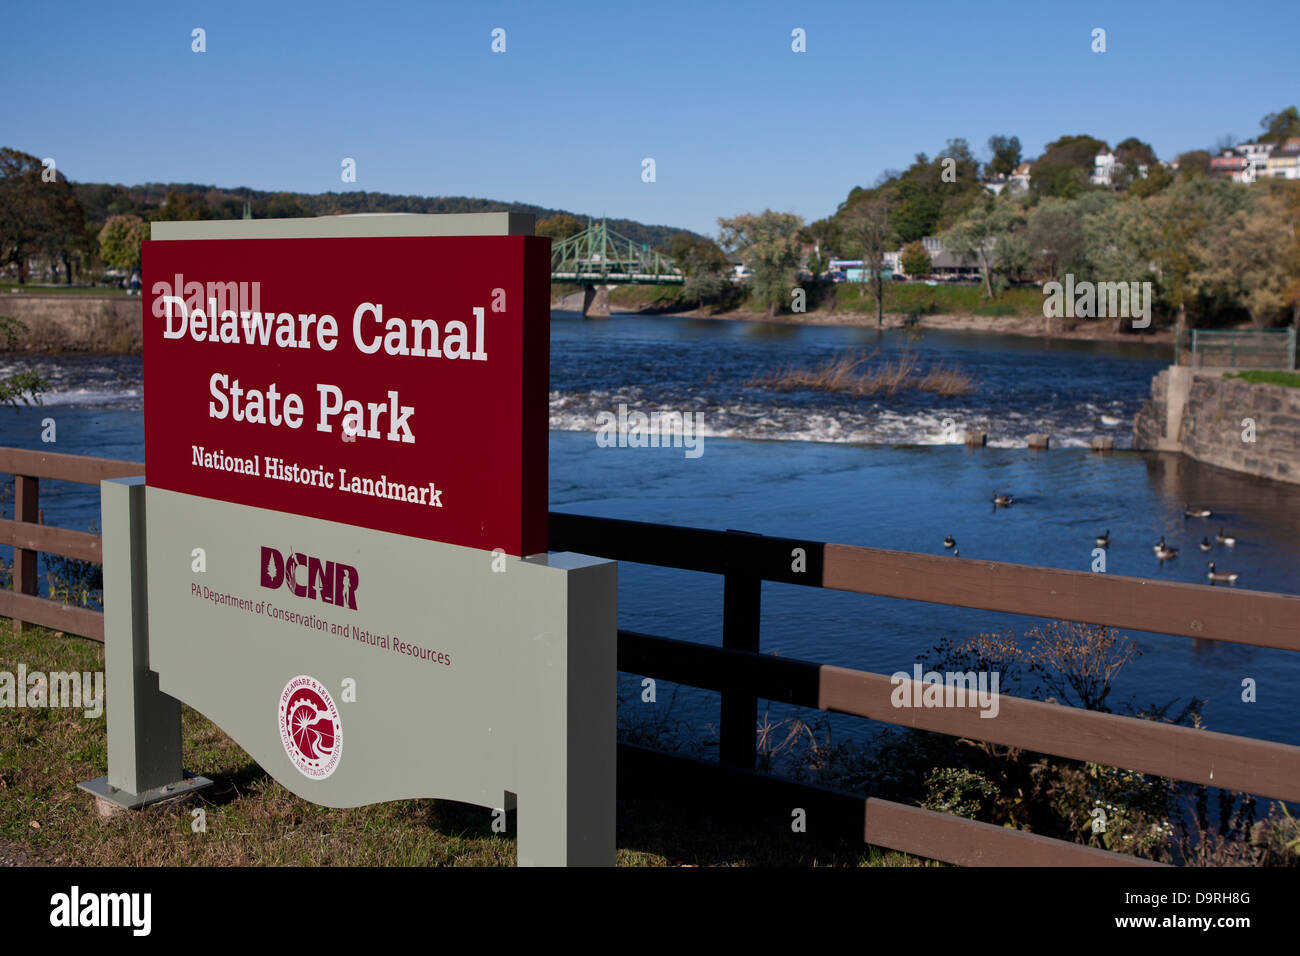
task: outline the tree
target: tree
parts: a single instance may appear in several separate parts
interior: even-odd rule
[[[987,145],[992,158],[987,168],[994,174],[1002,176],[1009,176],[1021,161],[1022,150],[1020,140],[1015,136],[1008,137],[1001,135],[994,135],[989,138]]]
[[[211,219],[211,213],[205,201],[190,194],[173,189],[169,191],[161,208],[153,213],[151,217],[152,221],[194,221]]]
[[[1294,137],[1300,137],[1300,112],[1293,104],[1279,113],[1270,113],[1261,119],[1260,124],[1264,132],[1256,138],[1260,143],[1271,142],[1281,145],[1288,139]]]
[[[136,215],[114,215],[109,218],[99,234],[101,256],[105,263],[115,268],[129,270],[139,266],[141,261],[141,242],[149,237],[149,226]]]
[[[1044,279],[1059,279],[1069,272],[1082,278],[1085,262],[1082,228],[1083,214],[1081,206],[1077,201],[1048,198],[1036,206],[1027,218],[1026,239],[1032,252],[1031,260],[1036,277]]]
[[[1096,155],[1108,149],[1106,142],[1084,134],[1063,137],[1047,145],[1045,151],[1031,167],[1031,186],[1038,195],[1070,198],[1086,191]]]
[[[932,267],[931,258],[924,244],[919,241],[913,241],[905,246],[902,251],[900,263],[904,273],[913,277],[928,274]]]
[[[1300,284],[1296,280],[1296,229],[1300,203],[1295,182],[1269,181],[1253,194],[1251,207],[1239,209],[1227,216],[1213,218],[1192,248],[1198,263],[1191,280],[1227,290],[1243,304],[1256,328],[1266,328],[1300,315]]]
[[[777,308],[788,302],[797,282],[797,270],[800,257],[799,232],[803,225],[802,218],[792,213],[783,213],[766,210],[758,215],[744,214],[731,219],[719,218],[722,247],[739,253],[743,262],[753,271],[752,288],[756,299],[767,307],[769,316],[774,315]]]
[[[20,284],[26,281],[29,263],[33,258],[42,257],[52,263],[61,261],[65,268],[65,280],[71,282],[71,260],[82,248],[84,213],[71,184],[57,170],[51,178],[41,160],[34,156],[3,147],[0,151],[0,266],[16,265]]]
[[[1211,158],[1208,150],[1194,150],[1179,154],[1175,161],[1178,168],[1179,176],[1209,176]]]
[[[1013,199],[999,200],[995,199],[974,207],[944,235],[945,246],[959,258],[972,259],[979,265],[987,298],[993,299],[993,275],[1000,270],[1004,275],[1021,269],[1025,247],[1022,242],[1013,241],[1015,232],[1025,223],[1019,206]]]
[[[1214,223],[1224,221],[1246,207],[1250,200],[1250,190],[1230,182],[1194,176],[1179,181],[1158,195],[1142,202],[1141,207],[1149,221],[1141,228],[1145,238],[1126,257],[1138,256],[1151,263],[1162,299],[1176,311],[1176,332],[1180,334],[1189,323],[1188,310],[1190,306],[1212,301],[1226,291],[1203,258],[1213,243],[1205,241],[1205,233]]]
[[[885,199],[876,198],[860,202],[846,211],[843,218],[845,232],[854,244],[863,261],[862,276],[862,288],[870,288],[875,299],[878,328],[883,325],[884,287],[884,253],[892,248],[889,205]]]
[[[687,298],[704,303],[718,303],[731,291],[731,283],[727,274],[729,261],[722,249],[713,240],[684,232],[673,235],[668,246],[668,254],[687,277],[682,291]]]
[[[548,236],[557,241],[565,239],[582,232],[584,228],[583,224],[575,217],[568,214],[562,213],[551,217],[539,220],[536,224],[535,234],[541,236]]]
[[[1164,164],[1158,162],[1149,167],[1147,176],[1133,181],[1129,188],[1129,194],[1137,198],[1145,198],[1156,195],[1173,183],[1174,178],[1168,167]]]
[[[1148,144],[1134,137],[1129,137],[1118,144],[1114,151],[1116,161],[1122,172],[1121,180],[1123,185],[1127,185],[1142,178],[1141,167],[1146,167],[1148,175],[1157,165],[1157,158],[1153,148]]]

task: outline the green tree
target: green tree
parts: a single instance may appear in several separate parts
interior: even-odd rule
[[[1038,195],[1071,198],[1087,190],[1096,155],[1108,149],[1106,142],[1084,134],[1066,136],[1048,144],[1043,154],[1036,160],[1031,168],[1031,186]]]
[[[993,281],[995,274],[1011,275],[1023,268],[1025,248],[1022,238],[1015,235],[1024,225],[1024,217],[1019,205],[1012,199],[993,199],[974,207],[944,235],[945,247],[957,257],[975,262],[979,266],[984,284],[986,298],[994,298]]]
[[[738,252],[743,262],[753,271],[751,286],[756,300],[767,307],[769,316],[774,315],[777,308],[789,302],[791,293],[797,283],[797,270],[800,257],[799,232],[803,225],[802,218],[794,214],[766,210],[759,215],[745,214],[729,219],[719,217],[722,247]]]
[[[932,265],[931,257],[923,243],[919,241],[914,241],[907,244],[902,251],[900,262],[903,272],[910,276],[914,277],[927,274],[931,271]]]
[[[139,266],[141,261],[141,242],[149,237],[149,226],[136,215],[115,215],[110,217],[100,232],[98,237],[103,261],[112,267],[129,270]]]
[[[71,282],[71,262],[82,252],[84,212],[71,185],[63,175],[55,171],[52,178],[38,157],[3,147],[0,151],[0,267],[11,265],[16,266],[19,283],[26,282],[30,260],[42,258],[51,263],[61,263],[65,269],[65,281]]]
[[[1300,113],[1296,106],[1292,105],[1278,113],[1270,113],[1261,119],[1260,124],[1264,132],[1256,138],[1258,142],[1271,142],[1280,145],[1292,137],[1300,137]]]
[[[577,218],[568,214],[562,213],[551,217],[542,219],[536,223],[535,234],[541,236],[548,236],[557,241],[565,239],[582,232],[585,227]]]
[[[1168,167],[1158,162],[1149,167],[1147,176],[1134,180],[1129,187],[1129,195],[1138,198],[1145,198],[1156,195],[1173,183],[1174,178]]]
[[[1209,176],[1211,157],[1207,150],[1193,150],[1179,154],[1175,161],[1178,168],[1179,176]]]
[[[712,240],[689,233],[681,232],[672,237],[668,246],[668,255],[683,272],[686,278],[682,293],[689,299],[708,304],[719,304],[731,291],[732,285],[727,275],[730,263],[722,249]]]
[[[1018,137],[1014,136],[994,135],[989,138],[987,145],[992,158],[988,166],[989,171],[996,175],[1009,176],[1021,162],[1022,148]]]
[[[35,372],[25,369],[0,379],[0,405],[9,405],[17,409],[18,405],[39,405],[43,403],[40,395],[50,389],[50,383]],[[16,347],[20,333],[26,331],[26,324],[9,316],[0,316],[0,335],[5,341],[5,348],[11,351]]]

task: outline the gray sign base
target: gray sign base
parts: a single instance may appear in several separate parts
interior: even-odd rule
[[[237,742],[273,778],[304,800],[330,807],[352,807],[406,798],[442,798],[479,805],[503,822],[505,810],[517,807],[517,859],[523,865],[613,865],[615,850],[617,567],[614,562],[566,553],[519,558],[146,487],[142,477],[101,483],[109,775],[82,788],[126,806],[192,786],[181,768],[181,701],[203,714]]]

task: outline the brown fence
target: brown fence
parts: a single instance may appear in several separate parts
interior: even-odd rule
[[[1300,801],[1300,747],[999,695],[999,717],[985,720],[974,707],[894,708],[889,676],[760,653],[761,583],[768,581],[1300,651],[1300,597],[918,554],[729,531],[705,530],[551,512],[550,549],[724,576],[724,618],[722,647],[627,631],[619,631],[619,670],[721,693],[720,761],[717,765],[620,744],[619,785],[643,780],[659,790],[677,788],[721,798],[729,793],[749,807],[770,806],[788,816],[791,806],[806,809],[811,832],[846,835],[874,845],[963,865],[1144,865],[1145,860],[878,799],[857,797],[755,773],[757,706],[761,698],[1278,799]],[[37,490],[39,477],[87,482],[142,473],[138,463],[0,449],[0,471],[15,474],[16,520],[0,522],[0,542],[15,545],[15,593],[0,592],[0,614],[103,641],[102,614],[36,597],[35,552],[42,551],[98,561],[100,540],[94,535],[47,527],[38,522]]]

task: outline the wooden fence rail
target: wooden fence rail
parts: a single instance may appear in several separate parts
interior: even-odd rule
[[[1300,747],[998,695],[998,717],[986,720],[971,706],[894,707],[894,683],[886,675],[761,654],[760,629],[762,582],[776,582],[1300,651],[1300,597],[909,553],[731,531],[715,531],[551,512],[550,549],[724,576],[724,621],[721,647],[620,630],[619,670],[721,692],[720,764],[710,764],[620,745],[620,779],[647,775],[720,791],[739,787],[746,800],[761,793],[776,800],[817,806],[846,833],[876,845],[960,864],[1137,865],[1144,860],[872,798],[854,797],[754,773],[758,699],[797,705],[1284,800],[1300,800]],[[0,520],[0,542],[15,546],[14,592],[0,591],[0,615],[103,641],[103,615],[36,596],[36,552],[100,561],[99,536],[46,526],[39,521],[38,481],[42,478],[88,483],[143,473],[141,463],[0,448],[0,471],[15,475],[15,520]]]

